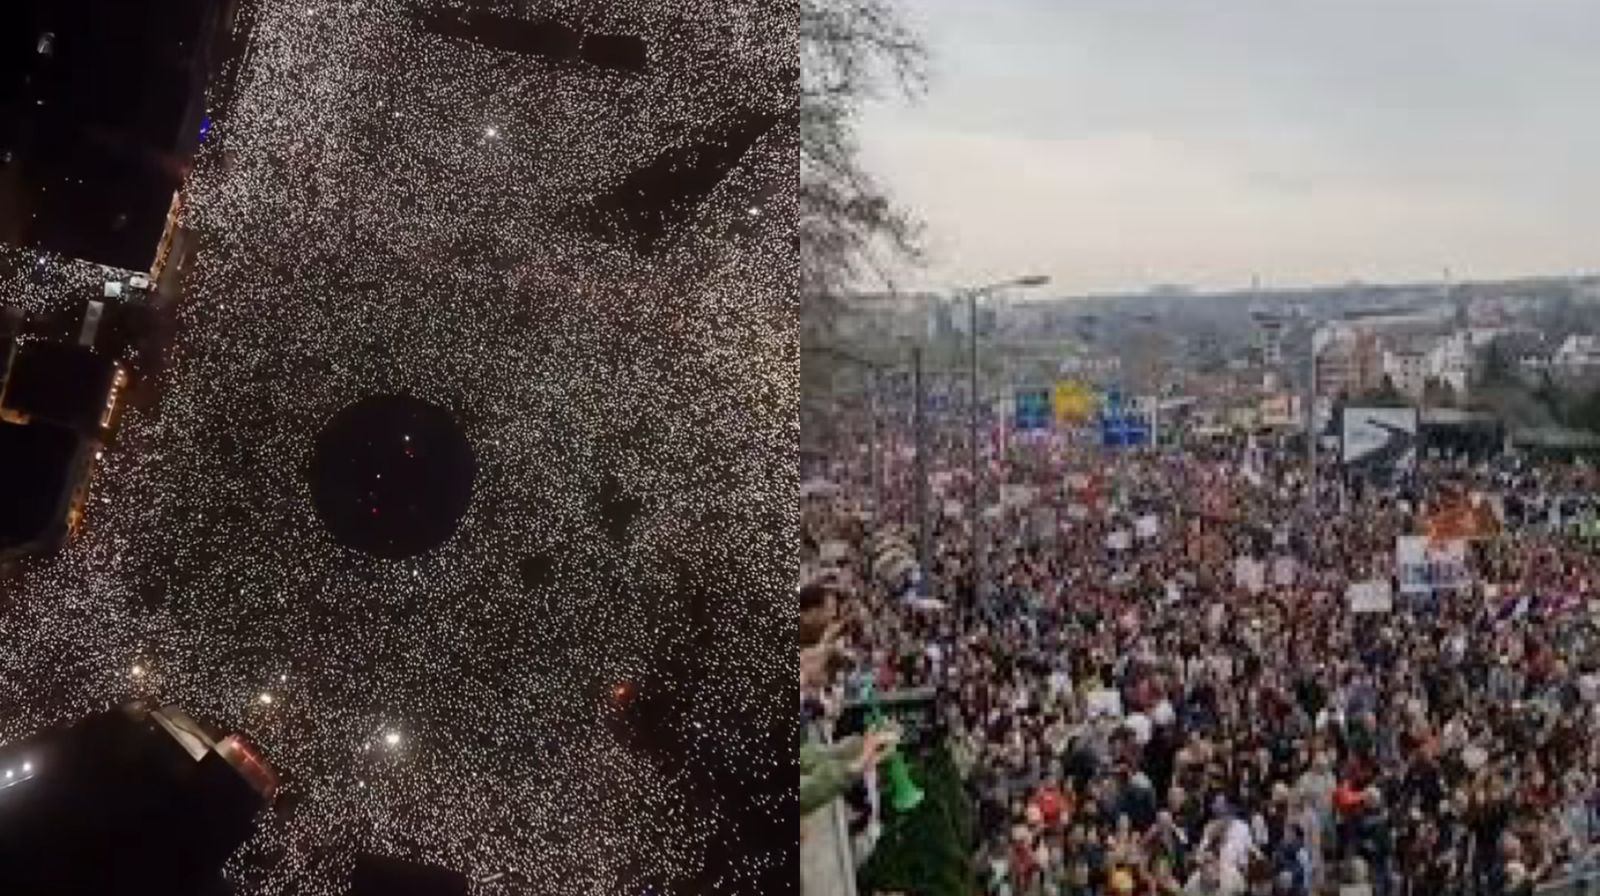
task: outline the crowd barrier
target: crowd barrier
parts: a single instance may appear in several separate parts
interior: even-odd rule
[[[855,862],[842,800],[834,800],[830,805],[820,808],[801,819],[800,864],[802,896],[856,896]],[[808,727],[808,737],[818,743],[824,739],[816,726]]]

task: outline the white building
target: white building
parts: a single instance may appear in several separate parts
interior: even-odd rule
[[[1448,385],[1459,394],[1467,389],[1472,357],[1472,349],[1468,331],[1458,331],[1440,340],[1428,353],[1428,376]]]
[[[1551,358],[1552,366],[1568,372],[1579,371],[1589,368],[1600,366],[1600,337],[1586,334],[1576,334],[1566,338]]]
[[[1400,392],[1413,398],[1419,398],[1423,393],[1426,383],[1430,376],[1429,353],[1412,349],[1384,351],[1383,364],[1383,372]]]

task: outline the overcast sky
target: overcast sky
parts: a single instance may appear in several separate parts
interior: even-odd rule
[[[1269,285],[1437,279],[1447,266],[1462,278],[1594,270],[1600,251],[1600,1],[1577,0],[903,0],[934,55],[929,93],[914,104],[886,103],[870,108],[861,128],[867,164],[927,223],[934,264],[906,285],[940,288],[1041,271],[1055,278],[1052,294],[1145,288],[1167,282],[1222,289],[1247,285],[1254,271]]]

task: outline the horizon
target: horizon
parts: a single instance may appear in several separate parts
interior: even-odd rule
[[[1178,283],[1162,283],[1140,288],[1079,293],[1054,293],[1050,285],[1034,288],[1016,288],[999,293],[1007,305],[1080,300],[1124,299],[1241,298],[1277,298],[1301,294],[1326,293],[1341,290],[1369,289],[1380,290],[1452,290],[1462,288],[1509,287],[1518,285],[1579,284],[1600,283],[1600,271],[1585,271],[1571,274],[1533,274],[1493,278],[1414,280],[1325,282],[1293,285],[1261,283],[1258,289],[1250,286],[1207,288]],[[851,295],[856,298],[870,298],[926,296],[953,296],[957,289],[953,287],[933,286],[922,288],[894,288],[860,289]]]

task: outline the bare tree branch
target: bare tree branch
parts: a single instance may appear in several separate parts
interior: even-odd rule
[[[909,99],[918,95],[925,84],[927,55],[922,43],[901,20],[898,0],[800,0],[801,114],[800,214],[801,294],[805,307],[826,306],[862,278],[884,279],[893,262],[920,261],[920,225],[908,212],[890,200],[881,184],[860,166],[856,122],[861,106],[893,88]]]

